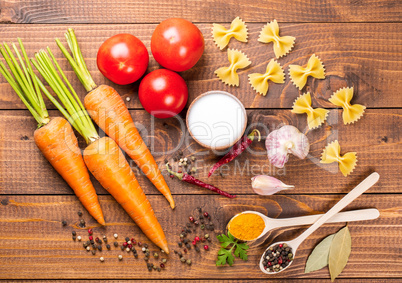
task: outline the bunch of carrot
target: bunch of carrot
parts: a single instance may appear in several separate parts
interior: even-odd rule
[[[0,72],[7,80],[38,123],[38,127],[34,133],[34,141],[45,157],[69,185],[87,210],[101,225],[105,225],[105,221],[103,215],[98,199],[98,197],[92,184],[75,136],[70,124],[64,118],[58,117],[50,119],[41,93],[41,89],[45,94],[53,103],[57,102],[34,73],[26,52],[24,47],[20,39],[18,39],[22,57],[16,45],[12,44],[13,49],[17,56],[17,60],[9,47],[6,43],[0,47],[0,51],[11,71],[11,74],[1,60],[0,63]]]
[[[160,225],[148,200],[140,186],[132,170],[119,147],[114,140],[108,137],[100,138],[86,110],[79,99],[78,96],[63,72],[56,59],[49,48],[47,48],[48,55],[44,50],[39,51],[32,62],[53,90],[57,95],[63,106],[56,102],[55,105],[70,122],[77,131],[81,134],[88,144],[83,153],[85,163],[90,171],[99,182],[117,201],[126,211],[146,235],[153,242],[167,253],[169,252],[166,237]]]
[[[111,138],[107,137],[100,138],[84,106],[49,48],[39,51],[30,62],[20,42],[27,68],[15,47],[22,69],[18,65],[11,51],[6,44],[7,53],[1,47],[1,52],[5,58],[17,82],[13,78],[4,65],[0,61],[0,71],[6,78],[35,118],[41,128],[35,132],[35,141],[45,156],[73,189],[89,212],[103,225],[105,224],[96,193],[89,179],[88,168],[101,185],[114,197],[152,242],[169,254],[166,237],[147,198],[139,185],[133,172],[118,145],[129,154],[148,177],[170,202],[170,206],[174,208],[174,202],[169,189],[150,152],[141,138],[123,101],[115,90],[107,86],[96,87],[87,69],[73,31],[70,28],[66,36],[74,57],[73,59],[60,41],[56,40],[58,45],[70,63],[80,80],[88,91],[92,90],[85,99],[85,105],[91,112],[91,116],[97,123]],[[40,91],[41,89],[66,118],[68,122],[62,118],[49,119]],[[32,70],[31,61],[59,98],[60,102],[50,94]],[[74,127],[79,134],[84,138],[88,145],[85,149],[82,157],[77,141],[70,124]]]

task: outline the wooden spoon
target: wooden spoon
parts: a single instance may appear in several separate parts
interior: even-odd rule
[[[311,226],[299,236],[293,240],[289,241],[278,242],[270,245],[267,249],[274,246],[278,244],[286,244],[292,249],[293,259],[286,267],[282,269],[277,272],[270,272],[265,269],[263,265],[264,258],[266,251],[266,249],[262,255],[260,261],[260,268],[263,273],[270,274],[276,274],[287,269],[292,263],[294,259],[297,249],[302,242],[328,220],[362,194],[371,187],[378,181],[380,177],[378,173],[374,172],[365,179],[357,186],[345,196],[336,204],[325,214],[321,217]]]

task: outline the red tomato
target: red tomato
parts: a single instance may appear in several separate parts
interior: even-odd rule
[[[97,56],[97,62],[98,68],[105,77],[117,84],[124,85],[132,83],[138,80],[145,72],[148,66],[149,59],[149,55],[145,46],[138,38],[130,34],[118,34],[107,39],[100,47]]]
[[[193,24],[185,19],[176,18],[172,18],[164,21],[158,25],[153,33],[151,40],[151,50],[154,57],[157,62],[164,67],[177,72],[188,70],[196,64],[202,55],[204,50],[204,39],[200,30]]]
[[[178,74],[172,71],[165,69],[158,69],[146,75],[142,80],[140,84],[138,93],[140,102],[146,111],[157,118],[168,118],[176,115],[181,112],[187,103],[188,95],[188,91],[187,86],[183,78]]]

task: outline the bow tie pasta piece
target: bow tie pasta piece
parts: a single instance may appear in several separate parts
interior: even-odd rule
[[[264,96],[266,95],[269,87],[268,82],[269,79],[275,83],[279,83],[283,84],[285,80],[285,74],[282,68],[278,62],[273,59],[271,59],[267,66],[266,71],[264,74],[256,73],[249,74],[249,82],[254,90],[258,93]]]
[[[319,127],[327,118],[329,111],[325,109],[321,108],[317,108],[313,109],[311,105],[311,97],[309,92],[307,92],[296,99],[293,105],[293,109],[291,111],[292,113],[301,114],[306,113],[307,115],[307,120],[309,128],[309,129],[313,129]]]
[[[278,24],[276,20],[274,20],[264,26],[260,33],[258,41],[264,43],[268,43],[273,42],[273,47],[276,58],[280,58],[290,52],[293,47],[296,38],[291,36],[282,36],[284,37],[279,36],[279,28]]]
[[[294,85],[300,89],[301,90],[305,85],[307,81],[308,76],[311,76],[318,79],[324,79],[325,77],[325,71],[324,66],[320,59],[314,54],[309,58],[307,65],[304,67],[297,65],[290,65],[289,67],[289,71],[291,79]]]
[[[338,141],[337,140],[333,142],[328,144],[324,149],[322,155],[320,163],[324,163],[327,164],[335,162],[339,162],[339,168],[342,173],[345,177],[351,173],[354,169],[356,165],[357,161],[357,153],[355,152],[349,152],[345,154],[342,157],[340,154],[340,146]]]
[[[232,21],[230,29],[227,30],[226,28],[219,24],[213,24],[212,33],[214,42],[220,49],[221,50],[225,48],[229,43],[230,39],[233,37],[239,41],[243,42],[247,42],[248,34],[247,26],[246,25],[244,21],[243,21],[238,17],[237,17]]]
[[[335,105],[343,108],[343,113],[342,115],[345,126],[347,124],[353,123],[360,119],[364,112],[366,107],[362,105],[358,104],[351,105],[350,102],[353,97],[353,87],[349,88],[343,88],[335,92],[329,99],[330,102]]]
[[[230,67],[222,67],[216,70],[215,73],[221,81],[222,81],[230,86],[239,86],[239,77],[236,70],[245,68],[251,64],[251,62],[243,52],[236,50],[230,49],[229,48],[227,52],[228,54],[228,58],[230,63]]]

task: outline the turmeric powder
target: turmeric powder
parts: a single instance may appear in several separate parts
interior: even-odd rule
[[[256,239],[263,231],[265,227],[265,223],[261,216],[251,213],[243,213],[235,217],[229,222],[228,229],[231,234],[238,239],[247,241]]]

